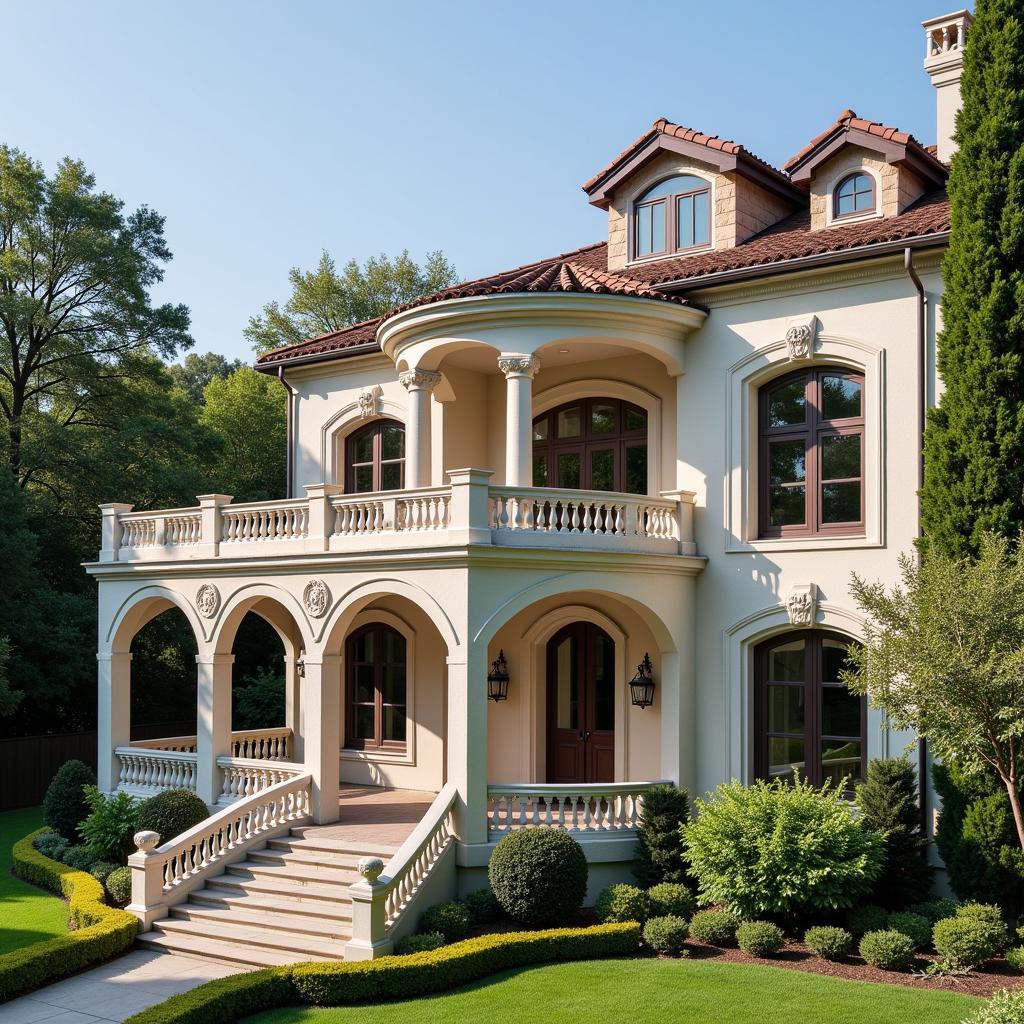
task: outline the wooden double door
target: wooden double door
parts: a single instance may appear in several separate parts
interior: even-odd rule
[[[592,623],[578,622],[563,628],[549,642],[547,648],[547,782],[576,784],[614,782],[615,738],[615,643],[608,634]]]

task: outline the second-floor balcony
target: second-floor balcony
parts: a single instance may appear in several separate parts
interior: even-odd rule
[[[228,495],[202,495],[196,508],[136,512],[128,504],[104,504],[101,562],[136,562],[238,559],[474,545],[574,549],[611,552],[694,555],[693,493],[686,491],[665,492],[660,496],[553,488],[497,486],[490,484],[490,470],[450,470],[448,486],[348,495],[339,486],[320,484],[307,487],[305,498],[237,504]]]

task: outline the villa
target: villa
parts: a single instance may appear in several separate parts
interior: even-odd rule
[[[916,737],[885,732],[880,717],[838,680],[847,647],[864,629],[849,590],[851,572],[892,584],[917,535],[923,415],[938,389],[934,355],[950,214],[945,188],[969,12],[925,22],[925,68],[937,92],[937,145],[845,109],[779,169],[735,143],[660,119],[582,185],[602,224],[598,243],[443,290],[373,320],[262,355],[256,366],[288,390],[288,494],[279,501],[239,504],[226,494],[202,495],[197,507],[152,512],[105,504],[100,558],[87,567],[99,589],[99,788],[146,795],[167,787],[193,789],[212,809],[207,822],[172,842],[143,832],[133,858],[133,904],[149,945],[256,965],[388,952],[426,906],[482,886],[492,847],[509,830],[538,824],[566,828],[585,846],[594,890],[628,874],[644,789],[666,779],[698,795],[724,781],[805,775],[813,782],[861,778],[869,758],[900,754]],[[131,640],[148,621],[173,605],[189,619],[199,650],[197,735],[131,741]],[[270,622],[285,646],[287,727],[231,733],[233,639],[249,612]]]

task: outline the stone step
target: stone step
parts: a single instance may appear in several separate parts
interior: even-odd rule
[[[248,946],[270,953],[279,953],[313,959],[343,959],[343,940],[332,940],[328,937],[317,938],[305,933],[287,931],[279,928],[259,927],[200,916],[186,917],[176,915],[156,921],[153,929],[164,934],[178,934],[190,940],[195,939],[212,943],[233,943],[242,946]],[[183,908],[181,913],[188,914],[188,910]]]
[[[239,866],[233,872],[230,867],[226,873],[214,876],[207,882],[207,886],[222,890],[226,889],[236,892],[257,893],[297,901],[308,902],[313,905],[325,902],[350,905],[348,887],[344,885],[296,885],[284,877],[253,876]]]
[[[302,848],[292,848],[272,847],[249,852],[247,859],[251,862],[263,864],[293,865],[303,868],[311,868],[344,871],[357,875],[357,866],[362,855],[343,853],[332,853]]]
[[[287,845],[289,848],[351,855],[357,859],[364,856],[378,856],[386,861],[400,848],[395,845],[373,843],[362,840],[344,840],[319,834],[322,826],[299,826],[292,829],[289,837],[283,837],[269,840],[268,846],[276,848]]]
[[[297,899],[282,895],[251,891],[244,888],[235,889],[207,886],[190,894],[188,905],[198,905],[223,908],[235,908],[240,911],[250,911],[268,914],[279,914],[295,920],[306,918],[334,922],[346,930],[350,928],[352,913],[351,904],[324,899]],[[295,925],[292,930],[305,930]]]
[[[210,922],[239,926],[248,929],[258,929],[298,934],[317,937],[326,940],[348,940],[351,936],[351,921],[332,917],[296,914],[278,911],[257,910],[250,907],[220,906],[192,902],[171,907],[169,918],[189,921]]]
[[[247,858],[246,860],[227,866],[226,872],[248,878],[286,879],[297,888],[308,885],[325,887],[333,885],[346,888],[361,877],[356,870],[317,867],[280,862],[276,863],[267,863]]]
[[[166,933],[154,929],[162,922],[156,922],[153,930],[139,935],[136,940],[137,946],[180,956],[213,960],[229,964],[253,967],[270,967],[315,960],[320,958],[309,955],[257,947],[250,943],[240,943],[222,940],[216,941],[201,939],[196,936],[178,933]]]

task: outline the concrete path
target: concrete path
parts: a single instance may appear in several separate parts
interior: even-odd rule
[[[217,962],[139,950],[135,950],[113,961],[0,1005],[0,1024],[102,1024],[118,1022],[175,994],[186,991],[207,981],[242,972],[240,968]]]

